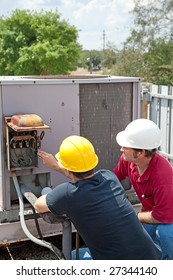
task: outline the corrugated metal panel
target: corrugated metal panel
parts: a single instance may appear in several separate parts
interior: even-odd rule
[[[165,86],[151,85],[150,92],[151,97],[150,114],[150,119],[154,121],[160,127],[161,131],[161,144],[160,151],[164,156],[168,158],[172,165],[173,165],[173,131],[172,127],[173,119],[173,104],[172,87]]]
[[[99,163],[98,168],[107,168],[112,170],[118,161],[120,154],[120,148],[116,142],[116,136],[118,132],[125,128],[128,123],[132,120],[132,116],[133,88],[133,83],[112,83],[108,84],[85,84],[81,85],[79,90],[80,94],[80,134],[83,136],[88,138],[93,144],[99,157]]]

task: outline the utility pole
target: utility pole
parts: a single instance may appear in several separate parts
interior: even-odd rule
[[[92,59],[92,55],[90,50],[90,55],[87,59],[87,61],[89,64],[89,69],[91,75],[92,73],[93,66]]]
[[[106,35],[105,34],[105,30],[103,30],[103,52],[105,49],[105,39]]]
[[[101,66],[103,70],[104,66],[105,52],[105,39],[106,35],[105,34],[105,30],[103,30],[103,45],[102,58],[101,65],[103,66]]]

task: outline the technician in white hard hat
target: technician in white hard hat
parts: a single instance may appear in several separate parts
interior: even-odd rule
[[[119,132],[116,137],[117,142],[121,147],[122,155],[114,171],[120,181],[128,177],[142,205],[142,209],[138,214],[139,219],[153,239],[162,249],[163,259],[169,259],[173,260],[173,169],[169,161],[157,152],[158,147],[161,145],[161,132],[158,126],[153,121],[146,119],[137,119],[128,124],[124,131]]]

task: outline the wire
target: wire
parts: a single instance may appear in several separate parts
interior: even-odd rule
[[[38,234],[41,240],[43,240],[43,236],[40,229],[39,222],[38,221],[36,212],[34,207],[31,205],[32,211],[33,211],[34,219],[36,226]]]

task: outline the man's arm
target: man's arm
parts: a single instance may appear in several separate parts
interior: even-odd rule
[[[50,212],[50,211],[47,205],[46,200],[46,195],[43,195],[41,196],[35,201],[34,206],[35,210],[40,213]]]
[[[144,224],[157,224],[161,223],[152,216],[152,212],[139,212],[137,216],[138,216],[139,221]]]

